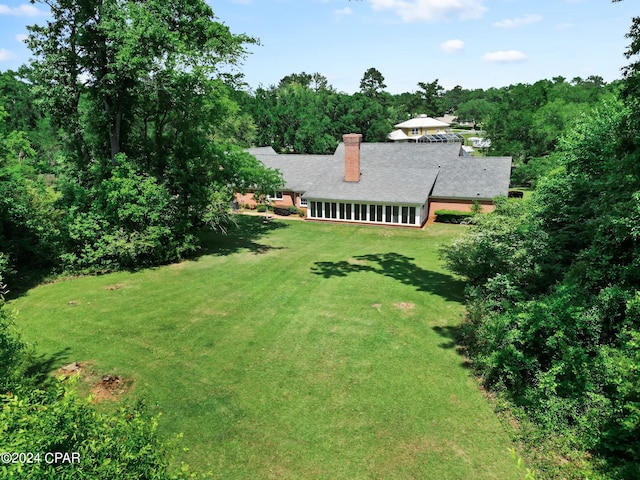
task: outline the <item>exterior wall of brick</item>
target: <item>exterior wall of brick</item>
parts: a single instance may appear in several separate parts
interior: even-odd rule
[[[257,201],[256,203],[253,193],[253,192],[249,192],[245,194],[244,195],[240,193],[235,193],[235,200],[241,208],[245,206],[246,205],[252,206],[253,207],[257,205]]]
[[[440,199],[436,200],[431,200],[429,206],[429,216],[435,216],[435,211],[440,210],[450,210],[468,212],[466,211],[471,211],[471,206],[473,205],[473,201],[469,200],[449,199]],[[492,211],[496,208],[491,201],[478,201],[482,206],[482,212],[487,213]]]
[[[272,198],[270,201],[270,205],[280,207],[286,207],[294,205],[294,199],[296,198],[296,194],[292,192],[283,192],[283,198],[277,200]],[[254,196],[253,192],[248,192],[243,195],[239,193],[235,193],[235,199],[241,208],[246,205],[253,207],[258,206]]]

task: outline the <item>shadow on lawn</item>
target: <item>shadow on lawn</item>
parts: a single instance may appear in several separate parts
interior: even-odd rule
[[[464,282],[455,279],[451,276],[442,273],[426,270],[419,267],[412,261],[415,259],[396,253],[386,253],[382,254],[372,254],[353,257],[350,261],[328,262],[316,262],[312,272],[325,278],[348,276],[348,274],[362,272],[374,272],[395,279],[406,285],[414,286],[417,290],[434,294],[442,297],[449,301],[462,302],[463,296]]]
[[[459,355],[463,357],[462,364],[463,368],[471,368],[472,366],[471,362],[467,355],[462,336],[462,328],[459,326],[435,326],[432,330],[447,341],[439,344],[440,347],[446,349],[454,349]]]
[[[37,355],[30,359],[29,366],[25,374],[29,378],[33,379],[37,385],[43,385],[50,377],[50,373],[57,369],[68,360],[68,356],[71,350],[69,347],[49,355]]]
[[[273,231],[289,227],[288,223],[270,221],[265,223],[263,217],[259,216],[252,216],[236,215],[234,218],[236,224],[230,226],[226,234],[210,231],[202,233],[199,237],[201,241],[202,247],[198,252],[196,256],[207,255],[217,255],[222,256],[231,254],[243,250],[248,250],[255,254],[264,254],[271,250],[283,247],[273,247],[259,243],[258,240],[263,236]]]

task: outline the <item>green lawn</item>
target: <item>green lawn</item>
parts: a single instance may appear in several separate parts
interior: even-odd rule
[[[259,218],[241,217],[242,233],[223,238],[210,238],[211,253],[196,260],[140,272],[71,279],[38,287],[10,303],[19,312],[18,327],[54,368],[71,361],[87,362],[98,375],[117,374],[133,381],[130,397],[144,397],[154,411],[162,411],[161,427],[169,436],[182,432],[189,452],[178,455],[198,471],[210,471],[219,479],[361,479],[522,479],[508,451],[511,442],[454,345],[452,334],[461,317],[463,284],[442,269],[437,257],[438,246],[460,232],[461,226],[433,225],[422,231],[277,221],[264,226]]]

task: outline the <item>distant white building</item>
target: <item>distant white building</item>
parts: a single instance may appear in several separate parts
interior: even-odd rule
[[[474,148],[489,148],[491,145],[491,140],[487,138],[479,137],[469,137],[468,140],[471,141]]]
[[[450,124],[425,115],[419,116],[395,125],[396,130],[387,135],[388,140],[396,142],[406,142],[406,141],[431,143],[436,142],[462,142],[462,137],[456,134],[450,133]]]

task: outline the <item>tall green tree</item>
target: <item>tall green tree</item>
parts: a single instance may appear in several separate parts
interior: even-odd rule
[[[426,82],[419,82],[418,85],[419,89],[416,91],[414,101],[411,107],[415,114],[425,114],[433,117],[442,115],[444,112],[442,101],[442,96],[445,89],[439,83],[438,78],[433,81],[428,83]]]
[[[52,20],[45,25],[31,27],[28,43],[34,55],[30,75],[36,94],[47,110],[55,126],[63,132],[66,148],[63,159],[56,173],[66,216],[63,222],[67,238],[67,250],[62,256],[66,265],[83,269],[132,267],[174,260],[197,248],[194,235],[196,229],[209,225],[220,225],[210,217],[216,212],[224,218],[221,199],[231,200],[234,188],[244,186],[250,180],[242,177],[246,160],[232,136],[251,128],[250,119],[231,118],[238,115],[238,107],[230,98],[232,88],[238,81],[237,68],[254,38],[231,33],[227,26],[216,19],[210,6],[203,0],[153,0],[142,2],[131,0],[54,0],[46,2],[52,10]]]
[[[94,1],[61,0],[48,2],[53,18],[46,26],[30,26],[29,46],[34,54],[32,78],[57,124],[67,131],[78,161],[83,162],[100,158],[114,159],[120,151],[128,152],[134,127],[144,127],[156,137],[163,138],[169,113],[193,106],[185,95],[195,96],[212,76],[218,74],[222,65],[235,65],[245,52],[244,45],[254,41],[246,35],[233,35],[226,26],[216,20],[210,7],[203,0],[187,0],[138,2],[122,0]],[[155,117],[145,116],[150,95],[154,97]],[[179,92],[183,94],[177,99],[172,96]]]
[[[383,74],[371,66],[364,74],[360,84],[360,91],[364,96],[376,98],[383,92],[386,87]]]

